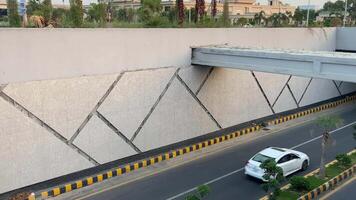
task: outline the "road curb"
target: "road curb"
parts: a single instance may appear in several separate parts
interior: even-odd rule
[[[300,200],[310,200],[309,197],[309,196],[313,196],[313,198],[312,199],[318,196],[320,196],[321,193],[324,192],[329,189],[336,185],[336,183],[331,183],[331,185],[328,185],[327,189],[326,190],[323,186],[323,190],[320,190],[320,187],[328,183],[334,179],[339,177],[342,174],[351,169],[352,169],[352,174],[347,176],[348,177],[352,175],[356,170],[356,164],[350,168],[347,170],[346,170],[339,175],[330,180],[322,185],[299,198],[297,199]],[[315,170],[303,176],[306,178],[315,175],[319,172],[320,169],[319,168]],[[335,159],[326,164],[325,167],[327,167],[336,163],[337,163],[337,160]],[[290,188],[291,184],[288,184],[282,187],[281,186],[281,190],[286,190]],[[352,155],[350,154],[356,153],[356,149],[353,149],[353,150],[347,153],[347,155]],[[263,197],[258,200],[267,200],[269,199],[267,195]],[[346,177],[338,181],[338,183],[342,180],[344,180]],[[303,199],[306,196],[309,198]],[[314,190],[316,190],[316,193],[314,193]]]
[[[341,182],[353,176],[356,170],[356,164],[350,168],[344,171],[332,179],[325,183],[321,185],[317,188],[309,192],[298,198],[298,200],[310,200],[314,199],[330,190],[334,188]]]
[[[50,197],[54,197],[81,188],[118,176],[152,165],[162,162],[162,161],[172,159],[179,156],[216,144],[229,140],[254,132],[258,131],[263,127],[260,125],[254,125],[231,133],[216,137],[212,139],[206,140],[184,147],[163,153],[135,162],[120,166],[111,170],[91,176],[87,177],[83,179],[66,184],[51,188],[41,192],[34,192],[26,199],[30,200],[41,199],[45,199]],[[339,100],[323,104],[287,115],[278,117],[272,120],[265,122],[269,125],[275,125],[295,119],[299,118],[328,109],[334,108],[338,106],[346,103],[351,102],[356,100],[356,94],[355,94]]]

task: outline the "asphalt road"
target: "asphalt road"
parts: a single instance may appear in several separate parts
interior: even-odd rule
[[[318,168],[320,156],[320,139],[313,139],[321,135],[322,131],[318,129],[314,122],[310,122],[269,135],[228,149],[188,163],[168,170],[110,190],[85,198],[87,200],[139,200],[184,199],[192,188],[207,183],[211,188],[211,192],[207,199],[212,200],[221,199],[225,200],[232,199],[257,199],[265,195],[260,185],[261,182],[245,176],[242,169],[249,158],[259,151],[268,146],[273,146],[291,148],[304,152],[309,155],[311,162],[308,171],[296,174],[301,175]],[[352,137],[352,128],[349,126],[333,133],[334,144],[327,152],[327,161],[333,160],[336,154],[350,151],[355,147],[356,143]],[[344,125],[351,123],[356,121],[356,109],[352,109],[339,114],[344,120]]]
[[[349,183],[346,184],[348,185],[343,186],[334,193],[325,199],[330,200],[349,200],[356,199],[356,190],[355,192],[356,186],[356,179],[353,179],[353,181]]]

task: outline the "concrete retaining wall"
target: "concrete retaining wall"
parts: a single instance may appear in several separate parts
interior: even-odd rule
[[[335,46],[335,29],[178,29],[139,29],[97,29],[93,30],[47,29],[36,30],[30,29],[0,29],[0,44],[6,44],[0,47],[0,79],[3,84],[0,88],[0,159],[6,162],[0,162],[0,193],[125,157],[204,134],[254,119],[332,98],[356,90],[353,84],[323,80],[220,68],[194,67],[189,65],[190,45],[203,45],[229,42],[235,45],[277,47],[304,49],[333,50]],[[26,55],[22,60],[14,56],[20,54]]]
[[[338,28],[337,30],[336,45],[336,49],[341,50],[352,51],[356,51],[356,28]]]

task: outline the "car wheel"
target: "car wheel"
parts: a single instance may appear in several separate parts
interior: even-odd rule
[[[302,164],[301,170],[304,171],[308,168],[308,162],[306,159]]]

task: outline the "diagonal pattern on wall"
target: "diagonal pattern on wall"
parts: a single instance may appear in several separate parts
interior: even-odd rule
[[[36,123],[42,127],[44,127],[47,131],[51,133],[61,141],[73,149],[88,160],[94,164],[97,165],[99,164],[96,160],[91,157],[85,152],[76,146],[72,144],[70,144],[68,140],[55,130],[42,120],[28,110],[9,96],[3,92],[1,92],[0,95],[1,98],[6,101],[12,105],[26,116]]]
[[[0,193],[39,182],[73,172],[95,166],[95,165],[84,157],[77,153],[77,149],[74,149],[60,140],[48,131],[48,129],[42,126],[34,120],[24,114],[22,110],[11,104],[2,98],[0,98],[0,108],[1,112],[0,119],[0,156],[1,160],[0,165],[0,174],[1,180],[0,189]]]
[[[74,167],[63,166],[63,170],[55,171],[60,175],[83,169],[177,142],[258,118],[277,113],[349,93],[356,90],[355,84],[291,76],[277,76],[266,73],[245,71],[240,70],[189,66],[181,68],[173,67],[142,69],[131,71],[124,71],[119,74],[45,81],[36,81],[24,83],[18,83],[0,86],[0,107],[5,106],[12,108],[5,114],[5,119],[19,119],[28,121],[36,126],[36,131],[46,135],[37,145],[46,140],[50,143],[55,143],[54,148],[59,151],[58,155],[70,154],[76,159]],[[31,182],[21,183],[6,177],[2,173],[15,173],[22,170],[18,167],[10,167],[3,163],[4,170],[0,175],[8,182],[12,182],[8,188],[0,188],[1,192],[33,183]],[[16,135],[8,137],[9,131],[0,121],[0,136],[3,142],[11,142]],[[34,173],[33,181],[42,181],[56,176],[49,171],[45,171],[46,178]],[[62,160],[53,156],[48,158],[47,162],[68,165]],[[28,151],[41,155],[36,146],[28,146]],[[32,135],[33,128],[19,130],[20,133]],[[23,149],[15,148],[13,154],[23,154]],[[31,176],[30,172],[24,171],[26,176]],[[23,158],[27,162],[32,161],[28,158]]]
[[[70,139],[90,113],[110,86],[116,79],[117,75],[103,75],[99,76],[83,77],[66,79],[42,81],[35,81],[31,82],[10,84],[5,88],[4,92],[22,105],[35,115],[37,116],[67,139]]]
[[[248,121],[248,119],[257,118],[272,114],[271,110],[259,88],[250,72],[230,69],[215,68],[198,95],[198,97],[202,103],[210,112],[223,128],[231,126]],[[254,108],[254,112],[250,111]]]
[[[299,104],[301,106],[303,106],[315,103],[321,101],[329,99],[335,97],[340,96],[339,92],[332,81],[330,80],[320,79],[316,79],[315,77],[310,83]]]
[[[164,97],[159,103],[143,127],[139,135],[135,138],[134,143],[141,149],[145,151],[163,146],[201,135],[205,133],[211,132],[219,129],[214,121],[199,104],[189,91],[187,91],[185,87],[177,77],[172,82]]]
[[[191,90],[191,92],[192,90],[196,96],[204,85],[206,81],[214,68],[214,67],[193,66],[188,66],[190,67],[185,67],[180,69],[179,75],[181,78]]]
[[[177,69],[171,68],[167,69],[161,69],[132,72],[128,72],[121,78],[120,82],[112,91],[105,101],[98,110],[102,115],[116,127],[120,129],[123,134],[128,138],[131,139],[142,122],[149,113],[151,109],[164,90]]]
[[[262,72],[254,72],[255,76],[262,88],[271,105],[271,107],[273,107],[279,96],[282,92],[288,82],[290,78],[290,76],[286,75],[275,74]]]
[[[81,148],[100,163],[105,163],[138,153],[122,139],[122,135],[119,135],[106,125],[105,123],[101,121],[97,115],[94,115],[83,129],[74,142],[74,144]]]
[[[140,124],[137,129],[134,133],[130,140],[133,141],[139,133],[144,125],[145,125],[146,121],[150,118],[151,114],[152,114],[163,97],[164,96],[171,85],[174,79],[177,75],[180,69],[181,68],[177,68],[177,69],[166,85],[161,93],[153,105],[150,109],[148,113]]]

